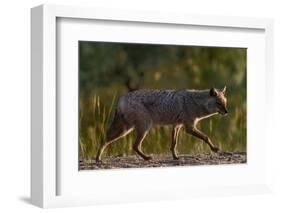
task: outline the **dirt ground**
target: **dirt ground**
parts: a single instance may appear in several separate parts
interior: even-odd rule
[[[180,159],[178,160],[173,160],[172,156],[168,155],[151,155],[153,159],[149,161],[145,161],[138,156],[134,155],[130,156],[105,157],[102,163],[96,163],[95,159],[80,159],[79,164],[79,170],[90,170],[107,169],[130,168],[137,168],[160,167],[183,166],[206,165],[231,164],[237,164],[246,163],[247,157],[245,152],[219,152],[221,153],[207,154],[185,155],[179,155]]]

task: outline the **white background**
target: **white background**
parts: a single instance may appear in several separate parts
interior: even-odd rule
[[[1,99],[0,109],[1,131],[1,145],[0,160],[1,164],[0,187],[0,212],[36,212],[41,210],[29,204],[30,174],[30,13],[29,8],[42,3],[71,4],[76,5],[76,1],[70,0],[42,1],[32,0],[11,0],[1,3],[0,15],[1,37],[0,53],[1,73],[0,83]],[[83,5],[129,9],[139,9],[169,12],[182,12],[194,14],[206,14],[259,17],[270,17],[275,19],[275,69],[276,75],[275,79],[276,89],[280,98],[276,106],[271,108],[281,109],[281,83],[281,15],[279,1],[265,0],[259,1],[233,0],[229,1],[219,0],[167,1],[154,0],[128,1],[117,0],[109,1],[80,0],[79,5]],[[276,137],[276,141],[271,141],[274,147],[273,152],[275,162],[274,167],[276,168],[274,194],[268,195],[215,198],[199,198],[181,201],[114,205],[48,210],[46,211],[59,212],[63,211],[74,212],[80,211],[87,212],[172,212],[255,212],[280,212],[281,208],[280,202],[281,198],[281,153],[281,140]],[[281,129],[281,122],[276,122],[276,128]],[[279,111],[275,117],[275,121],[281,118]]]

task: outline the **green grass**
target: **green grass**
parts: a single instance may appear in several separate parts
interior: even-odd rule
[[[80,150],[79,154],[81,158],[91,158],[95,156],[100,143],[105,137],[105,132],[111,122],[117,98],[117,93],[102,99],[105,95],[101,93],[88,97],[80,97],[79,128],[79,144]],[[230,101],[230,112],[228,116],[221,116],[217,115],[202,121],[198,124],[198,128],[208,135],[216,146],[217,145],[222,151],[246,151],[246,103],[242,101],[241,97],[233,97],[233,102]],[[148,154],[170,154],[170,147],[172,130],[170,126],[154,126],[149,132],[143,143],[143,151]],[[186,154],[207,153],[211,152],[208,146],[200,140],[185,133],[184,128],[182,128],[179,135],[179,140],[177,148],[179,154]],[[132,148],[134,141],[134,130],[132,133],[108,146],[103,156],[129,155],[135,154]]]

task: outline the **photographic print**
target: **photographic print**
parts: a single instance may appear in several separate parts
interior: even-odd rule
[[[247,155],[247,137],[246,119],[247,115],[246,82],[247,48],[185,46],[181,45],[147,44],[119,43],[107,42],[79,41],[79,163],[79,170],[163,167],[207,165],[234,164],[246,163]]]

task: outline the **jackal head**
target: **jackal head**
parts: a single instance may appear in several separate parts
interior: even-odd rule
[[[225,97],[226,87],[226,85],[223,89],[219,90],[220,89],[211,88],[210,91],[210,95],[211,97],[208,106],[212,111],[220,113],[222,115],[224,115],[228,113],[227,106],[227,98]]]

